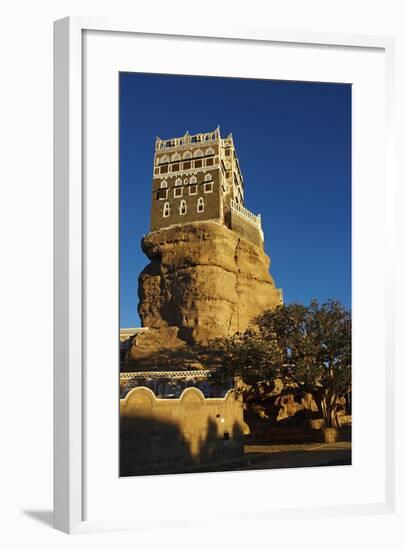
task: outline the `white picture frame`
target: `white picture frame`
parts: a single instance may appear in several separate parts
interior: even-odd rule
[[[54,524],[56,528],[69,533],[107,529],[138,528],[153,524],[153,517],[134,518],[87,520],[84,516],[86,496],[82,486],[89,470],[85,466],[84,442],[89,433],[83,428],[85,410],[83,399],[89,389],[84,377],[83,360],[85,347],[83,290],[85,277],[83,257],[88,251],[83,245],[83,235],[87,204],[84,200],[83,173],[86,153],[83,149],[83,90],[86,68],[83,63],[83,38],[85,32],[123,33],[142,36],[175,36],[177,40],[193,36],[201,41],[224,40],[262,44],[271,43],[299,46],[309,45],[327,47],[332,51],[342,48],[352,51],[359,49],[378,49],[384,57],[385,69],[385,150],[380,153],[385,157],[384,192],[387,208],[392,208],[394,191],[392,126],[393,122],[394,40],[389,37],[326,34],[311,32],[294,32],[260,29],[236,29],[229,33],[218,29],[180,28],[137,28],[136,24],[79,17],[61,19],[55,23],[54,46],[54,120],[55,128],[54,163],[54,324]],[[384,442],[385,464],[385,497],[378,501],[342,504],[274,511],[274,517],[302,517],[309,512],[314,515],[348,515],[358,513],[387,513],[393,511],[395,502],[394,417],[394,396],[394,347],[392,338],[394,313],[391,281],[393,262],[392,249],[388,247],[386,253],[388,268],[386,275],[386,329],[388,334],[385,346],[385,373],[385,438]],[[386,228],[387,235],[392,236],[393,226],[391,221]],[[185,521],[198,522],[198,517],[190,518]],[[166,525],[172,525],[169,517]],[[262,518],[267,516],[263,509]]]

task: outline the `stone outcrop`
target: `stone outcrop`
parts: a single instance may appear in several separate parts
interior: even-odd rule
[[[136,339],[131,354],[134,359],[140,352],[139,343],[145,347],[145,352],[151,352],[150,346],[156,350],[159,340],[161,348],[169,347],[180,350],[185,342],[189,345],[205,345],[212,339],[229,335],[245,330],[256,316],[267,309],[273,308],[282,303],[281,291],[277,289],[269,272],[270,260],[261,247],[253,245],[225,226],[212,222],[197,222],[172,227],[147,234],[142,241],[142,249],[151,262],[139,276],[139,312],[143,325],[151,329],[142,338],[150,341],[139,342],[136,352]]]
[[[163,370],[192,370],[205,368],[206,362],[201,354],[190,346],[183,340],[178,337],[179,328],[174,326],[168,327],[165,326],[157,328],[151,328],[147,331],[139,334],[134,337],[130,351],[126,358],[125,363],[124,371]],[[210,366],[213,366],[212,360],[208,360]]]

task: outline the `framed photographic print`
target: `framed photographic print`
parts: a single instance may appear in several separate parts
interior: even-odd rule
[[[387,512],[392,508],[394,488],[392,415],[393,360],[389,329],[393,315],[385,266],[391,263],[389,210],[392,205],[391,140],[392,40],[383,38],[239,30],[228,36],[214,30],[142,29],[78,17],[55,22],[55,527],[70,532],[152,526],[157,515],[161,525],[183,525],[240,518]],[[371,422],[368,395],[378,395],[379,406]],[[247,486],[271,488],[255,492],[254,499],[246,499]],[[380,434],[381,446],[372,445],[371,432]]]

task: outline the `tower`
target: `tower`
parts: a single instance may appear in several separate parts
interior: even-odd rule
[[[277,288],[269,272],[270,260],[264,249],[260,215],[253,214],[244,206],[244,182],[232,135],[222,139],[219,128],[209,133],[189,134],[166,140],[156,139],[154,159],[150,232],[142,238],[142,248],[150,262],[140,274],[138,287],[139,303],[138,309],[143,327],[150,329],[145,337],[150,345],[154,329],[157,335],[155,344],[160,346],[166,341],[166,348],[173,348],[178,340],[189,345],[206,344],[214,338],[231,335],[245,330],[258,315],[283,303],[282,292]]]
[[[253,214],[244,205],[244,182],[231,133],[227,138],[221,138],[219,127],[212,132],[191,135],[187,132],[184,136],[163,140],[157,137],[155,145],[151,217],[151,233],[171,226],[202,221],[211,221],[227,226],[257,246],[263,246],[263,234],[260,215]]]

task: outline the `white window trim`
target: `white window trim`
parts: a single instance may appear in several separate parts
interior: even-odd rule
[[[182,182],[181,178],[176,178],[175,183],[175,187],[180,187],[182,184]]]
[[[160,188],[158,192],[162,190],[166,191],[166,195],[158,198],[160,199],[158,200],[166,200],[167,202],[168,196],[168,189],[166,188]]]
[[[190,184],[192,185],[189,188],[189,195],[197,195],[198,191],[196,182],[195,184]],[[193,186],[195,185],[195,191],[192,192],[192,186]]]
[[[212,193],[213,191],[213,182],[211,181],[204,183],[204,193]],[[208,191],[208,186],[210,186],[210,188]]]
[[[167,182],[166,180],[162,180],[160,184],[160,188],[163,189],[167,189],[168,185],[167,186]]]
[[[199,198],[197,202],[197,213],[201,213],[205,211],[204,210],[205,206],[203,197],[199,197]]]
[[[179,214],[182,215],[186,215],[187,213],[187,205],[185,200],[183,199],[180,203],[179,210]],[[184,211],[181,210],[185,209],[184,210]]]
[[[171,203],[167,202],[163,205],[163,217],[165,217],[165,218],[170,216],[170,204]]]
[[[183,196],[183,187],[179,187],[179,186],[174,188],[174,198],[179,198]]]

